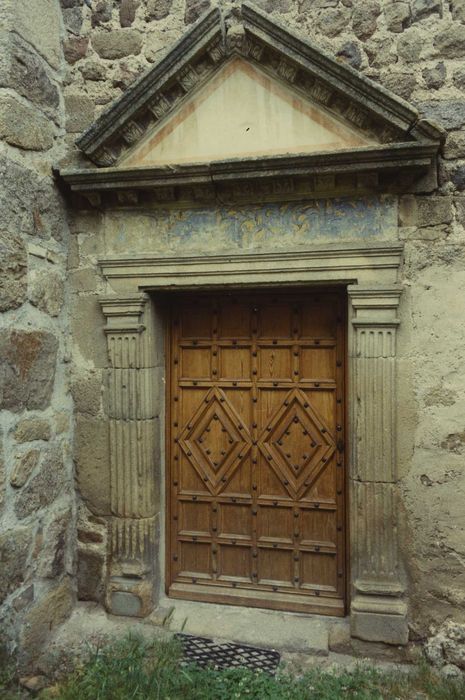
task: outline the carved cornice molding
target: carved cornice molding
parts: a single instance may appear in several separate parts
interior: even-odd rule
[[[436,156],[437,146],[431,143],[412,142],[385,146],[366,147],[336,152],[323,152],[311,154],[274,156],[253,159],[216,161],[211,163],[164,166],[159,167],[113,168],[82,170],[76,169],[63,171],[61,175],[72,191],[85,197],[91,207],[145,205],[173,202],[205,202],[218,200],[222,202],[287,200],[328,196],[358,195],[368,192],[405,190],[409,174],[415,175],[431,166]],[[401,179],[404,172],[407,180]]]
[[[111,296],[101,297],[99,300],[102,311],[107,320],[107,324],[104,330],[106,334],[123,333],[140,333],[146,328],[140,321],[149,297],[146,293],[137,293],[123,296]]]
[[[218,9],[212,9],[195,24],[150,71],[133,84],[77,141],[79,148],[98,166],[107,168],[116,164],[125,151],[139,140],[149,128],[165,119],[211,77],[231,55],[239,55],[257,64],[269,74],[289,84],[302,95],[312,99],[330,112],[347,121],[367,134],[374,134],[383,143],[430,141],[438,145],[442,137],[442,131],[425,120],[420,120],[417,110],[403,100],[346,65],[342,64],[311,42],[300,38],[253,6],[243,3],[241,8],[242,20],[231,25]]]
[[[396,284],[402,259],[403,245],[396,243],[380,243],[363,246],[356,244],[345,244],[318,246],[291,251],[229,252],[208,256],[182,256],[170,257],[146,255],[127,257],[108,257],[99,261],[102,272],[112,285],[136,291],[143,289],[175,289],[232,285],[306,284],[331,282],[367,284],[375,279],[391,288]]]
[[[348,287],[348,293],[354,313],[352,320],[352,324],[355,328],[359,327],[364,328],[375,327],[390,328],[396,328],[400,322],[397,315],[402,289],[400,285],[385,287],[376,285],[369,287],[355,285]]]

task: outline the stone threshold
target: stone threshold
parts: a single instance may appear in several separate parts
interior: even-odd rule
[[[175,632],[180,632],[274,649],[280,652],[284,666],[292,673],[300,673],[315,668],[331,671],[352,670],[363,664],[383,670],[408,672],[419,659],[418,655],[401,648],[358,642],[350,639],[349,619],[223,605],[176,600],[163,597],[158,608],[148,617],[143,619],[108,614],[99,604],[87,602],[78,603],[67,621],[56,630],[46,649],[36,664],[41,673],[52,677],[56,669],[56,662],[63,654],[85,658],[91,645],[100,646],[105,640],[120,639],[130,634],[138,634],[147,639],[170,639]]]
[[[328,656],[330,634],[335,627],[349,635],[349,620],[336,617],[302,614],[255,608],[180,600],[176,600],[165,597],[160,602],[160,606],[147,620],[162,624],[171,631],[230,641],[287,652],[294,652],[318,656]]]

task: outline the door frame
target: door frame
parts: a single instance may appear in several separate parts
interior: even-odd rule
[[[352,437],[348,462],[349,499],[348,504],[351,519],[349,551],[351,575],[351,617],[352,635],[365,639],[403,645],[408,637],[405,575],[400,561],[397,528],[398,496],[396,465],[396,411],[395,398],[398,310],[402,288],[399,284],[403,247],[400,243],[379,242],[365,245],[347,243],[285,251],[228,252],[215,255],[107,257],[99,263],[112,295],[101,299],[102,310],[107,319],[106,334],[110,345],[115,335],[126,334],[148,349],[156,337],[150,294],[175,289],[209,289],[231,287],[273,287],[346,285],[348,292],[348,435]],[[128,530],[140,528],[143,518],[159,522],[160,504],[155,502],[149,514],[141,508],[127,509],[124,503],[125,494],[121,494],[122,507],[115,511],[110,523],[110,538],[114,541],[113,556],[107,588],[107,606],[112,610],[112,596],[122,591],[143,597],[136,614],[145,614],[153,606],[156,587],[148,558],[141,549],[140,557],[146,572],[131,584],[130,579],[135,566],[125,568],[123,552],[119,551],[119,532],[123,526]],[[121,468],[138,474],[138,457],[133,457],[133,463],[112,465],[116,489]],[[154,366],[149,351],[140,354],[143,366],[149,373]],[[159,490],[158,475],[154,469],[151,488]],[[116,429],[109,441],[125,439]],[[121,382],[116,372],[110,381]],[[121,571],[125,575],[124,587],[121,581]],[[160,454],[153,458],[159,466]],[[153,373],[154,382],[160,375]]]

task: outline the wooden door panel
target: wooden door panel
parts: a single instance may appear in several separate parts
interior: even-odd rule
[[[168,448],[168,522],[169,544],[167,551],[168,591],[171,596],[203,600],[215,600],[293,610],[344,613],[345,583],[344,551],[345,489],[342,445],[344,422],[344,296],[335,292],[312,292],[281,294],[259,293],[216,295],[180,296],[173,301],[171,322]]]

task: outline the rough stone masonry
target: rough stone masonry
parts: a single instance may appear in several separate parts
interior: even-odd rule
[[[96,340],[87,331],[93,321],[102,326],[97,299],[103,287],[94,267],[103,247],[103,217],[98,211],[76,217],[69,210],[52,171],[57,163],[79,158],[74,140],[210,6],[209,0],[50,0],[3,0],[0,9],[0,312],[0,395],[2,412],[0,432],[0,635],[25,665],[35,663],[53,631],[67,620],[77,600],[102,601],[108,547],[104,517],[108,458],[103,390],[106,361],[105,337]],[[400,339],[399,422],[402,428],[398,453],[402,558],[408,575],[411,640],[426,640],[446,621],[454,622],[429,643],[429,658],[440,665],[451,664],[464,669],[465,579],[465,376],[464,311],[465,270],[465,0],[259,0],[259,7],[406,100],[448,131],[439,162],[439,186],[398,198],[398,232],[405,244],[404,295],[408,309]],[[223,2],[224,9],[234,13],[236,4]],[[80,487],[74,488],[77,467]]]

